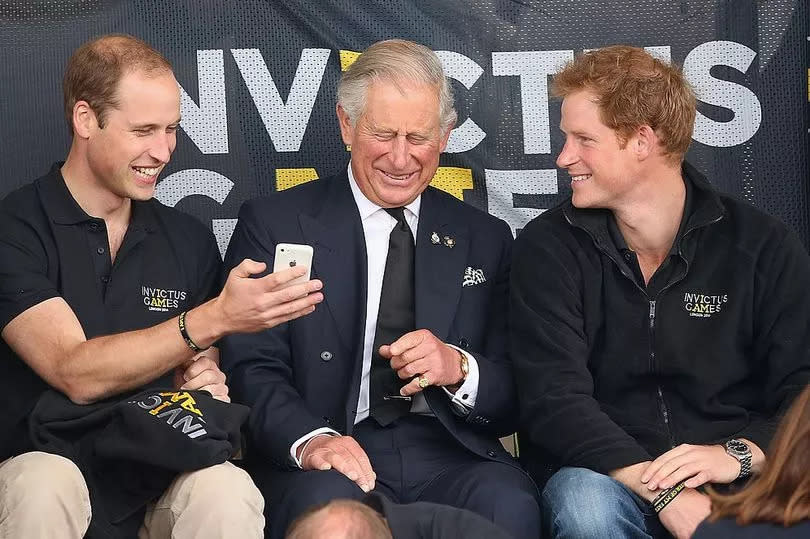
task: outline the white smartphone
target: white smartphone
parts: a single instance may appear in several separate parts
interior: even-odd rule
[[[282,243],[276,244],[273,271],[274,273],[289,268],[299,266],[304,266],[308,269],[304,275],[286,283],[285,287],[300,283],[304,283],[310,280],[313,255],[313,247],[309,245]]]

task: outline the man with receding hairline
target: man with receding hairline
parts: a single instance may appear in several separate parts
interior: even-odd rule
[[[428,502],[418,502],[407,504],[396,504],[377,493],[371,493],[361,501],[342,499],[334,500],[322,506],[315,506],[297,518],[290,526],[285,539],[318,539],[325,537],[332,539],[389,539],[393,536],[399,539],[507,539],[511,536],[496,525],[471,511]]]
[[[226,334],[260,330],[311,312],[322,298],[317,280],[281,289],[283,284],[303,273],[303,267],[256,279],[250,277],[266,268],[260,263],[245,259],[232,271],[219,295],[221,264],[214,236],[202,223],[153,199],[157,180],[175,148],[180,115],[180,91],[168,61],[145,42],[128,35],[108,35],[83,44],[69,60],[64,80],[65,115],[73,137],[68,157],[45,176],[7,196],[0,205],[0,358],[4,373],[0,381],[3,414],[0,429],[0,537],[83,537],[94,514],[88,482],[74,462],[56,454],[37,451],[28,427],[29,416],[40,398],[57,390],[71,400],[62,408],[124,399],[145,387],[203,390],[225,403],[230,402],[215,343]],[[217,464],[178,475],[163,494],[147,506],[143,522],[133,522],[141,537],[262,537],[263,498],[245,472],[220,458]],[[144,441],[143,455],[155,450]],[[122,491],[132,490],[134,485],[121,485]]]
[[[522,459],[542,483],[550,460],[557,470],[543,489],[543,514],[549,537],[689,537],[709,512],[709,499],[698,487],[741,481],[761,468],[777,420],[810,376],[810,258],[800,241],[785,225],[746,204],[717,192],[696,169],[684,161],[695,119],[695,97],[680,71],[637,47],[615,46],[583,53],[554,77],[553,92],[562,99],[560,127],[566,139],[556,163],[570,175],[572,198],[530,222],[517,238],[513,262],[511,296],[511,343],[523,421],[521,439]]]
[[[292,523],[286,535],[286,539],[318,539],[324,537],[335,539],[392,539],[392,533],[382,515],[366,505],[358,501],[346,499],[337,499],[323,506],[315,507],[301,516]]]

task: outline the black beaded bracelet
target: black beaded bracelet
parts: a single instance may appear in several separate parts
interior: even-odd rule
[[[190,349],[197,353],[201,352],[207,349],[209,347],[203,348],[199,347],[191,338],[188,334],[185,322],[185,318],[187,313],[188,312],[184,311],[180,313],[178,320],[179,330],[182,337]]]
[[[681,482],[670,488],[663,490],[652,502],[656,514],[660,512],[685,489],[685,482],[681,480]]]

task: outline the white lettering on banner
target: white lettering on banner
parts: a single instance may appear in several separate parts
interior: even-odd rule
[[[488,205],[487,211],[491,214],[504,220],[510,225],[513,235],[516,235],[516,231],[523,228],[532,219],[544,211],[543,209],[520,207],[514,204],[514,194],[556,194],[558,190],[557,171],[553,169],[529,170],[497,170],[485,169],[485,175]]]
[[[730,121],[714,120],[698,112],[693,137],[697,141],[713,147],[729,147],[744,143],[755,135],[762,123],[762,107],[755,93],[741,84],[713,77],[711,71],[716,66],[727,66],[743,73],[749,69],[757,53],[745,45],[729,41],[711,41],[697,46],[684,57],[684,73],[702,102],[729,110],[734,115]],[[259,49],[234,49],[230,51],[276,151],[283,152],[299,152],[321,86],[331,50],[308,47],[302,51],[286,101],[282,97]],[[574,50],[508,51],[491,52],[493,76],[518,76],[519,80],[524,155],[551,154],[551,127],[549,123],[548,77],[574,57]],[[224,61],[223,50],[197,50],[199,106],[181,86],[182,128],[203,154],[229,154]],[[509,223],[513,231],[523,228],[530,219],[541,213],[543,209],[515,206],[514,194],[557,194],[557,180],[555,170],[485,170],[488,211]],[[170,207],[189,195],[204,195],[222,204],[234,186],[231,180],[216,172],[204,169],[189,169],[176,172],[158,183],[156,198]],[[436,51],[448,75],[469,90],[481,81],[484,70],[471,58],[453,51]],[[451,132],[446,153],[458,153],[473,150],[487,137],[487,133],[470,117]],[[212,226],[221,254],[225,251],[235,227],[236,218],[213,219]],[[668,62],[672,54],[669,46],[651,46],[644,49]],[[482,107],[488,114],[493,106],[488,103]]]
[[[649,46],[647,47],[643,47],[645,51],[654,57],[659,59],[670,64],[671,60],[671,46]],[[583,49],[583,53],[592,51],[600,49]]]
[[[225,253],[236,226],[238,219],[232,218],[234,219],[212,219],[212,230],[216,239],[221,256],[224,258]]]
[[[548,76],[556,72],[567,62],[573,59],[573,50],[556,51],[492,52],[493,76],[519,76],[521,98],[525,154],[546,154],[551,152],[548,100]]]
[[[285,104],[258,49],[231,49],[232,53],[243,79],[258,110],[268,134],[278,152],[297,152],[300,148],[331,51],[327,49],[304,49]]]
[[[483,73],[483,69],[469,57],[452,51],[435,51],[440,59],[447,76],[459,82],[469,89],[473,86]],[[445,151],[447,153],[459,153],[471,150],[477,146],[487,135],[471,118],[467,118],[461,125],[452,130]]]
[[[181,126],[186,133],[203,154],[225,154],[229,153],[223,50],[197,50],[199,107],[195,104],[193,100],[181,86]]]
[[[174,173],[161,180],[156,187],[155,198],[163,204],[169,206],[174,206],[181,200],[188,196],[199,195],[209,197],[222,205],[235,184],[223,175],[207,169],[186,169]],[[221,256],[223,257],[235,227],[237,219],[212,219],[212,227]]]
[[[174,206],[185,197],[193,195],[200,195],[208,197],[222,204],[235,184],[223,175],[207,169],[185,169],[171,174],[160,181],[157,185],[154,197],[163,204],[169,206]]]
[[[760,102],[756,95],[747,87],[711,76],[710,70],[717,65],[729,66],[743,73],[747,71],[756,56],[756,52],[742,44],[730,41],[712,41],[697,46],[687,55],[683,65],[684,74],[692,85],[699,100],[709,104],[729,109],[734,115],[732,120],[725,122],[715,121],[698,112],[696,118],[693,139],[704,144],[715,147],[729,147],[741,144],[752,138],[759,129],[762,119],[762,111]]]
[[[671,61],[671,50],[670,46],[652,46],[648,47],[644,47],[644,50],[648,52],[651,55],[665,62],[670,63]]]

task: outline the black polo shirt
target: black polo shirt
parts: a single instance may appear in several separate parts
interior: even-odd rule
[[[685,179],[685,203],[679,228],[668,255],[654,273],[649,282],[645,284],[643,275],[635,251],[629,248],[621,232],[615,219],[615,215],[611,212],[607,219],[608,231],[614,246],[623,259],[624,263],[631,271],[636,283],[641,289],[645,290],[650,298],[658,297],[659,292],[669,284],[679,271],[685,270],[685,261],[680,255],[679,248],[680,242],[685,232],[686,223],[692,211],[692,188],[689,181]]]
[[[47,175],[9,194],[0,204],[0,329],[29,308],[47,299],[60,296],[69,304],[79,320],[88,339],[154,326],[204,302],[219,292],[221,260],[213,234],[198,220],[153,199],[145,202],[132,201],[131,221],[114,263],[111,263],[105,220],[88,216],[69,193],[57,163]],[[4,342],[0,342],[0,460],[28,449],[27,416],[46,385]]]

